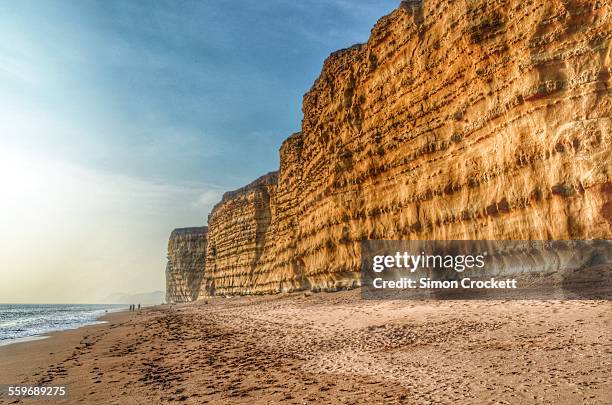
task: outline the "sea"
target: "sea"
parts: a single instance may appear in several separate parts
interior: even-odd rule
[[[98,319],[108,313],[127,309],[128,305],[66,304],[0,304],[0,346],[23,341],[41,339],[49,332],[78,328],[83,326],[104,323]]]

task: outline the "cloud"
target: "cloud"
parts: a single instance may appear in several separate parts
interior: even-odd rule
[[[200,208],[213,206],[215,204],[220,201],[224,191],[220,189],[209,189],[200,194],[199,198],[197,200],[194,204],[194,207]]]

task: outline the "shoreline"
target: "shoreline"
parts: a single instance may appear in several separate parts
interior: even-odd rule
[[[33,341],[41,340],[49,338],[49,334],[54,333],[59,331],[53,331],[48,334],[42,335],[35,335],[26,337],[11,339],[7,340],[3,342],[0,342],[0,347],[8,346],[14,344],[25,343]],[[68,330],[72,330],[70,329],[63,329],[65,330],[61,330],[61,331]],[[89,325],[84,325],[81,327],[87,326]],[[77,328],[72,328],[75,329],[79,329]]]
[[[84,324],[79,326],[62,329],[53,330],[39,334],[17,338],[12,339],[8,339],[4,341],[0,341],[0,347],[10,346],[11,345],[47,339],[51,337],[54,334],[67,331],[77,330],[85,327],[98,325],[103,324],[107,322],[104,318],[110,315],[122,312],[129,312],[129,309],[119,308],[115,310],[111,309],[102,314],[91,321],[89,321]],[[65,305],[71,305],[70,303]],[[116,305],[122,305],[121,303]]]
[[[12,384],[19,383],[33,375],[32,370],[36,369],[60,360],[65,355],[76,347],[87,333],[95,333],[108,327],[112,324],[120,321],[130,312],[126,310],[120,310],[112,313],[107,313],[96,319],[97,323],[84,325],[76,328],[53,331],[42,335],[21,338],[17,341],[0,345],[0,357],[2,361],[2,367],[0,367],[0,384]]]
[[[191,303],[147,307],[138,312],[124,311],[103,316],[106,323],[53,333],[46,339],[0,347],[0,384],[65,385],[68,391],[68,399],[57,399],[57,403],[148,403],[155,404],[173,401],[222,404],[279,402],[297,404],[316,402],[368,403],[472,403],[476,402],[541,403],[606,403],[611,387],[612,362],[607,359],[612,350],[612,301],[440,301],[362,300],[357,289],[332,293],[302,293],[212,299]]]

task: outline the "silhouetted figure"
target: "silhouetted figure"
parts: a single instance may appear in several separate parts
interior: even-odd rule
[[[141,306],[139,302],[138,306],[138,310],[140,310]]]

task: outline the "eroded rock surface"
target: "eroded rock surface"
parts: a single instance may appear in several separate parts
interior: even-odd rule
[[[248,185],[235,191],[225,193],[221,202],[214,207],[208,219],[209,226],[208,241],[204,279],[202,286],[202,295],[213,295],[217,293],[234,294],[247,294],[252,291],[250,286],[257,285],[252,278],[262,255],[267,237],[274,237],[274,232],[269,231],[272,216],[270,195],[277,182],[277,172],[271,172]]]
[[[398,9],[378,21],[367,43],[335,52],[325,62],[321,74],[304,98],[302,131],[289,137],[280,148],[280,171],[233,193],[228,193],[209,216],[210,231],[202,295],[268,293],[298,289],[335,289],[359,284],[359,241],[366,239],[578,239],[611,238],[612,211],[610,171],[611,151],[610,43],[612,38],[610,5],[603,1],[518,0],[464,1],[403,1]]]
[[[199,294],[202,279],[205,267],[205,257],[207,242],[207,227],[176,228],[171,234],[168,244],[168,260],[166,268],[166,301],[170,303],[189,302],[197,299]]]

